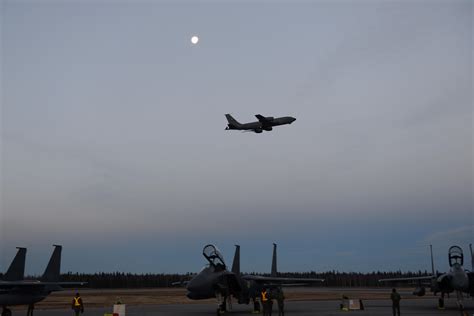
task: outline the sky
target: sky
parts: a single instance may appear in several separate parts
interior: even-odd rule
[[[1,140],[0,271],[6,270],[18,246],[28,247],[27,274],[41,274],[56,243],[64,246],[62,271],[83,272],[112,271],[169,273],[196,272],[206,263],[200,252],[205,244],[217,244],[230,264],[235,244],[241,244],[242,271],[270,272],[272,242],[279,243],[279,271],[318,271],[429,270],[429,244],[433,244],[436,268],[446,272],[448,246],[460,245],[467,255],[469,243],[474,242],[473,157],[473,2],[468,0],[401,1],[202,1],[198,2],[58,0],[42,1],[0,1],[1,67]],[[296,117],[295,123],[259,134],[225,130],[227,112],[241,122],[253,121],[255,114]],[[194,34],[201,39],[196,46],[189,41]]]

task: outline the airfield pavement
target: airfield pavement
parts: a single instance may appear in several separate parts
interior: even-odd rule
[[[363,311],[340,311],[338,308],[340,301],[331,301],[291,301],[286,304],[286,308],[285,315],[312,316],[316,315],[327,316],[333,315],[388,316],[392,315],[390,300],[369,300],[364,302],[366,309]],[[216,304],[185,304],[153,305],[133,306],[127,307],[126,315],[131,316],[151,316],[159,315],[168,316],[201,315],[216,315]],[[434,316],[438,315],[451,316],[463,315],[457,310],[455,300],[451,298],[446,301],[447,305],[445,310],[438,310],[433,300],[424,299],[408,300],[402,302],[401,307],[401,315]],[[72,310],[35,310],[35,316],[64,316],[73,315]],[[232,311],[226,313],[226,315],[251,315],[250,306],[244,305],[234,305]],[[111,308],[92,308],[85,311],[84,316],[103,316],[104,313],[111,312]],[[474,313],[474,301],[470,300],[465,302],[467,315],[472,316]],[[275,307],[272,315],[279,315]]]
[[[386,288],[354,288],[297,287],[285,289],[286,301],[285,315],[294,315],[303,316],[316,315],[327,316],[331,315],[392,316],[391,303],[389,299],[390,289]],[[216,304],[214,299],[199,301],[192,301],[185,297],[186,290],[178,287],[169,289],[141,289],[119,290],[95,290],[83,289],[79,291],[85,302],[85,311],[84,316],[102,316],[106,313],[112,312],[112,304],[119,296],[127,305],[127,316],[143,316],[162,315],[166,316],[197,315],[216,315]],[[440,310],[436,308],[437,298],[429,294],[421,299],[411,295],[412,289],[399,289],[402,296],[401,309],[401,315],[437,316],[435,315],[456,316],[463,315],[457,310],[456,301],[453,296],[446,299],[446,310]],[[39,316],[69,316],[73,314],[69,306],[75,291],[55,292],[45,300],[37,305],[34,315]],[[362,298],[365,306],[365,311],[339,311],[340,298],[343,294],[355,299]],[[228,315],[251,315],[251,305],[240,305],[233,303],[233,311],[226,313]],[[470,298],[464,298],[466,316],[474,316],[474,300]],[[15,307],[12,315],[26,315],[25,307]],[[272,315],[278,315],[275,303]]]

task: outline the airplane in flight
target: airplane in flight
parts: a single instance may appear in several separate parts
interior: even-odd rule
[[[251,132],[252,131],[256,133],[261,133],[265,130],[266,131],[271,131],[274,126],[278,126],[292,123],[297,119],[290,116],[274,118],[275,117],[266,117],[259,114],[255,115],[258,121],[254,122],[244,123],[240,123],[236,120],[229,114],[225,114],[227,119],[228,123],[226,130],[239,130]]]
[[[0,307],[2,307],[1,316],[11,316],[13,312],[7,307],[18,305],[28,305],[32,315],[34,304],[41,301],[47,297],[51,292],[63,290],[62,286],[70,285],[84,285],[86,282],[59,282],[62,246],[54,245],[55,248],[43,275],[40,280],[24,280],[24,274],[26,254],[26,248],[18,248],[18,251],[10,266],[0,282]]]
[[[429,286],[432,293],[436,294],[441,292],[441,296],[439,300],[439,307],[444,307],[444,296],[455,291],[457,295],[457,303],[460,310],[464,310],[463,301],[463,293],[467,293],[472,297],[474,297],[474,257],[472,249],[472,244],[470,244],[471,262],[471,271],[465,270],[463,266],[464,262],[464,257],[462,249],[458,246],[453,246],[449,248],[448,255],[450,270],[449,272],[442,274],[436,274],[435,271],[433,257],[432,247],[430,244],[432,274],[427,276],[417,277],[380,279],[379,282],[416,282],[418,285],[413,294],[417,296],[424,296],[426,292],[425,286]]]
[[[228,270],[222,255],[215,245],[210,244],[203,247],[203,255],[209,263],[202,271],[192,278],[187,284],[187,297],[193,300],[216,298],[218,302],[218,312],[225,312],[227,309],[227,300],[233,296],[239,304],[248,304],[258,296],[264,287],[269,288],[276,287],[280,288],[286,284],[304,284],[320,282],[324,282],[324,279],[304,278],[287,278],[278,276],[277,267],[277,245],[273,243],[273,252],[271,276],[243,275],[240,271],[240,246],[236,245],[233,263],[231,270]]]

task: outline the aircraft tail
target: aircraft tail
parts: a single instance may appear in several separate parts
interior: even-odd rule
[[[240,127],[242,124],[240,123],[229,114],[225,114],[226,118],[228,122],[228,127],[229,129],[236,128]]]
[[[3,278],[4,281],[19,281],[24,279],[25,264],[26,258],[26,253],[27,249],[25,248],[18,247],[17,249],[18,249],[17,253],[7,271]]]
[[[435,275],[434,261],[433,256],[432,245],[430,245],[431,262],[432,274],[434,277]]]
[[[42,277],[42,281],[47,282],[58,282],[60,277],[60,273],[61,257],[62,246],[58,245],[54,245],[55,248],[47,266],[44,273]]]
[[[277,244],[275,243],[273,243],[273,253],[272,260],[271,275],[272,277],[276,277],[277,275]]]
[[[470,251],[471,257],[471,272],[474,272],[474,256],[472,248],[472,244],[469,244]]]
[[[231,271],[237,275],[241,274],[240,273],[240,245],[235,245],[235,248],[236,246],[233,262],[232,269]]]

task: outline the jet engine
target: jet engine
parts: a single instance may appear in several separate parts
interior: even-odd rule
[[[413,293],[413,295],[417,296],[421,296],[420,297],[425,295],[426,293],[425,287],[419,287],[415,288],[415,289]]]
[[[270,126],[266,127],[264,127],[262,128],[266,131],[272,131],[273,128]]]
[[[453,292],[453,289],[451,285],[451,281],[452,277],[449,275],[443,275],[439,277],[437,281],[438,285],[438,287],[442,292],[449,293]]]
[[[257,133],[261,133],[264,131],[261,129],[254,129],[254,132]]]

